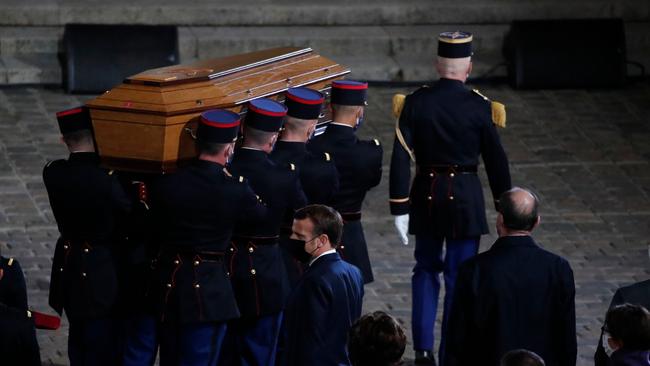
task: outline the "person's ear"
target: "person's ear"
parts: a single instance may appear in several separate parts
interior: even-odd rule
[[[500,213],[498,213],[496,221],[496,224],[497,234],[500,236],[504,235],[505,231],[505,228],[503,222],[503,215]]]
[[[473,64],[471,60],[470,60],[467,72],[467,73],[468,78],[471,73],[473,68]]]
[[[538,227],[540,225],[541,221],[541,216],[538,215],[534,225],[533,224],[533,229],[532,227],[531,231]]]
[[[308,128],[307,133],[307,137],[308,139],[313,135],[316,128],[316,123],[312,123],[310,127]]]

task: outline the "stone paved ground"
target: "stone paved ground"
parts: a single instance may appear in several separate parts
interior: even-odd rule
[[[485,94],[506,104],[508,108],[508,128],[500,132],[510,160],[514,184],[534,188],[541,195],[543,222],[535,237],[543,246],[568,258],[575,272],[577,292],[576,301],[579,354],[579,365],[589,365],[602,319],[615,287],[650,278],[648,251],[650,228],[650,84],[638,83],[619,90],[517,91],[503,85],[480,86]],[[0,248],[4,255],[18,257],[27,276],[31,308],[47,312],[47,292],[53,247],[57,233],[41,177],[42,167],[47,160],[64,157],[66,152],[59,142],[54,114],[57,110],[77,105],[89,97],[65,95],[60,89],[22,88],[0,88]],[[383,309],[395,315],[410,329],[410,273],[413,265],[412,246],[402,247],[394,233],[387,203],[388,170],[394,122],[390,116],[390,96],[408,88],[376,88],[371,89],[369,115],[361,133],[365,137],[378,137],[385,146],[384,177],[381,185],[369,194],[365,206],[364,224],[377,280],[367,287],[364,311]],[[67,326],[57,331],[38,331],[44,365],[65,365]],[[486,250],[495,239],[493,234],[482,239],[481,250]],[[495,214],[490,208],[489,222],[494,223]],[[486,199],[491,200],[486,188]]]

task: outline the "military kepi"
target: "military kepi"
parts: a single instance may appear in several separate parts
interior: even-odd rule
[[[322,104],[324,100],[323,94],[318,91],[307,88],[302,87],[298,88],[291,88],[287,91],[286,96],[285,104],[288,108],[287,115],[298,119],[311,120],[318,119],[320,116]]]
[[[85,129],[92,130],[92,125],[90,115],[88,108],[84,106],[80,106],[75,108],[64,110],[56,113],[56,115],[60,131],[64,135],[76,131]]]
[[[361,106],[366,105],[368,84],[363,82],[348,80],[337,80],[332,83],[331,100],[331,104],[344,105]]]
[[[280,103],[270,99],[264,98],[259,98],[249,102],[248,109],[245,121],[245,126],[254,128],[255,129],[270,132],[278,132],[284,123],[284,118],[287,113],[287,107]]]
[[[201,115],[197,130],[197,139],[204,142],[217,143],[230,143],[236,140],[239,130],[240,122],[240,118],[239,114],[230,111],[218,109],[205,111]]]
[[[472,56],[472,43],[473,37],[471,33],[459,31],[453,32],[444,32],[439,34],[438,41],[438,56],[448,58],[463,58]]]

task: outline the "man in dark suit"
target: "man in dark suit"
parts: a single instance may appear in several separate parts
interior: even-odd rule
[[[412,318],[413,344],[416,354],[416,363],[435,364],[432,352],[434,341],[434,328],[441,285],[440,272],[444,272],[445,292],[439,358],[444,359],[445,335],[456,275],[460,264],[477,253],[481,235],[488,233],[482,186],[477,173],[480,155],[482,156],[495,202],[497,197],[511,187],[508,162],[494,123],[506,122],[503,105],[488,100],[478,92],[467,89],[464,84],[471,70],[472,35],[464,32],[444,32],[439,37],[437,69],[441,79],[431,87],[425,86],[406,97],[396,131],[390,169],[390,209],[395,218],[395,224],[403,243],[408,244],[408,232],[415,235],[415,264],[412,280],[413,305]],[[411,186],[410,161],[416,164],[416,174]],[[445,244],[446,252],[444,259],[442,255]]]
[[[500,211],[496,224],[499,238],[489,250],[466,261],[460,268],[456,285],[447,336],[447,347],[444,362],[444,366],[460,366],[475,365],[498,366],[502,356],[512,349],[527,349],[541,356],[548,366],[575,366],[576,359],[575,291],[573,273],[568,262],[564,259],[539,247],[529,235],[540,222],[538,214],[538,199],[530,192],[520,188],[514,188],[500,195]]]
[[[118,269],[115,261],[116,249],[124,243],[123,222],[131,209],[131,202],[119,182],[115,174],[100,167],[100,161],[94,146],[89,113],[85,106],[56,113],[63,140],[70,152],[69,158],[50,162],[44,167],[43,178],[48,194],[51,207],[61,235],[56,245],[53,262],[49,296],[50,304],[59,314],[65,310],[69,321],[68,353],[71,365],[116,365],[120,356],[118,335],[119,327],[116,321],[115,307],[118,293]]]
[[[240,124],[239,114],[223,110],[211,110],[201,114],[197,131],[198,159],[192,164],[164,177],[152,186],[152,207],[158,230],[156,237],[160,243],[160,253],[158,263],[160,278],[160,299],[158,303],[161,323],[160,351],[160,365],[216,365],[229,320],[239,317],[239,312],[224,259],[236,223],[245,219],[255,220],[265,217],[266,210],[243,177],[231,175],[224,167],[232,156]]]
[[[293,291],[285,311],[286,351],[283,364],[289,366],[351,365],[346,347],[348,333],[352,325],[360,316],[364,291],[362,277],[358,268],[343,261],[335,249],[341,237],[343,223],[340,214],[329,207],[321,205],[310,205],[296,212],[292,229],[292,252],[300,259],[309,258],[309,267]]]
[[[287,217],[292,217],[296,210],[306,205],[306,199],[301,187],[298,173],[294,164],[277,165],[269,157],[284,121],[286,106],[264,97],[249,102],[242,145],[236,152],[230,168],[232,173],[246,178],[254,191],[268,208],[267,215],[261,220],[255,217],[245,218],[237,223],[228,257],[229,270],[241,318],[229,322],[228,338],[235,343],[233,347],[229,347],[224,351],[230,359],[223,363],[239,365],[275,366],[277,345],[282,321],[282,314],[290,288],[281,250],[278,243],[281,226]]]
[[[631,304],[640,305],[650,310],[650,280],[645,280],[617,289],[610,303],[609,309],[613,309],[616,305],[622,305],[626,303]],[[594,356],[596,366],[607,366],[610,357],[604,347],[607,341],[608,340],[603,339],[604,330],[602,330],[596,352]]]
[[[341,80],[332,82],[331,103],[333,119],[323,134],[313,139],[308,145],[309,150],[322,154],[328,152],[332,156],[339,174],[339,189],[332,199],[331,204],[341,215],[344,221],[343,238],[338,250],[343,259],[356,266],[361,270],[365,283],[373,282],[373,275],[361,221],[361,207],[366,194],[371,189],[379,184],[382,176],[382,164],[383,150],[378,139],[364,141],[357,138],[355,132],[363,120],[367,96],[367,83],[345,80]]]
[[[313,136],[317,122],[320,116],[324,97],[319,91],[301,87],[289,89],[286,94],[287,117],[281,135],[270,156],[273,161],[280,165],[294,165],[299,175],[302,188],[309,204],[328,204],[339,189],[338,172],[330,154],[326,152],[315,154],[307,150],[307,143]],[[283,249],[283,256],[291,286],[295,285],[304,270],[303,264],[295,260],[287,251],[288,239],[291,234],[292,214],[281,230],[280,244]]]

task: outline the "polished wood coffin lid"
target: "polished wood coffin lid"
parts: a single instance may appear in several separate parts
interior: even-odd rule
[[[105,166],[115,169],[156,173],[174,170],[178,161],[187,160],[195,156],[194,144],[190,139],[198,116],[203,111],[216,108],[228,109],[243,114],[245,103],[255,98],[266,97],[282,100],[284,92],[291,87],[306,86],[327,92],[332,81],[341,78],[350,72],[348,68],[315,53],[309,48],[282,47],[203,61],[187,65],[178,65],[148,70],[126,78],[124,82],[87,103],[90,110],[98,150]]]

